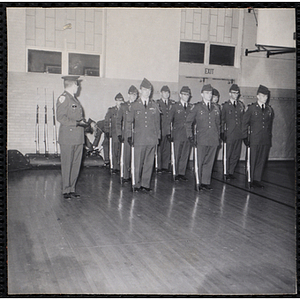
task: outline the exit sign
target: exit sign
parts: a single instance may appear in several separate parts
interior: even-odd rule
[[[214,74],[214,69],[205,68],[205,74]]]

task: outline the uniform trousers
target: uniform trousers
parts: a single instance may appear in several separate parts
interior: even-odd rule
[[[191,146],[189,141],[176,141],[175,139],[174,143],[175,159],[175,165],[176,175],[185,175],[186,170],[188,161],[190,154],[190,152]]]
[[[170,143],[166,136],[162,136],[162,138],[158,147],[157,154],[158,164],[158,169],[169,169],[169,167],[171,155]]]
[[[119,138],[112,138],[112,164],[114,164],[110,167],[115,170],[120,170],[120,150],[121,144],[118,139]]]
[[[66,193],[75,192],[75,187],[79,172],[81,164],[83,149],[83,144],[77,145],[70,145],[60,144],[61,154],[61,172],[62,170],[63,193]]]
[[[156,146],[154,145],[136,145],[138,146],[134,146],[134,163],[135,171],[134,169],[135,179],[135,186],[136,188],[140,188],[142,186],[148,188],[150,188],[151,176],[152,176],[154,161],[155,150]]]
[[[255,180],[256,181],[261,181],[264,167],[269,155],[270,145],[251,145],[250,148],[250,167],[251,181]]]
[[[204,184],[209,185],[211,181],[211,175],[216,153],[218,146],[212,146],[198,145],[197,148],[198,168],[199,180],[201,184]]]
[[[104,160],[105,162],[109,162],[109,142],[107,137],[105,135],[104,138],[102,145],[104,154]]]
[[[237,164],[240,158],[241,151],[242,141],[243,140],[240,139],[236,140],[230,141],[230,143],[226,143],[226,150],[227,168],[227,174],[233,175],[234,172]]]
[[[127,137],[125,137],[124,140],[124,145],[123,162],[124,166],[123,167],[123,178],[125,179],[129,179],[130,177],[131,159],[131,147],[127,141]]]

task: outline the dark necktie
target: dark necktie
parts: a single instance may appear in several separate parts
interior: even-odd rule
[[[264,112],[265,108],[263,103],[262,106],[262,112]]]
[[[147,107],[146,101],[145,100],[144,104],[145,110]]]
[[[208,111],[210,111],[210,102],[208,102],[207,105]]]
[[[234,106],[235,108],[236,106],[236,102],[235,100],[233,104]]]
[[[186,111],[186,103],[184,103],[184,108]]]

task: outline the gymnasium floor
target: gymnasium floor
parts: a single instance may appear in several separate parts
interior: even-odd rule
[[[118,175],[110,175],[109,169],[96,167],[82,168],[76,191],[82,195],[79,200],[64,200],[61,194],[61,169],[42,169],[11,172],[8,177],[8,291],[10,295],[31,294],[81,294],[116,295],[120,294],[215,295],[292,294],[296,292],[295,227],[295,167],[293,162],[268,162],[264,178],[265,189],[248,189],[245,184],[244,163],[240,162],[236,175],[237,179],[224,183],[221,172],[221,164],[217,161],[213,174],[213,191],[195,192],[192,170],[187,171],[188,182],[171,182],[171,174],[154,174],[152,180],[153,193],[131,193],[129,184],[120,187]]]

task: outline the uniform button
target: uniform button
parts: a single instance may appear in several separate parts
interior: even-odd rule
[[[144,126],[147,127],[147,125]]]
[[[72,131],[72,129],[69,130]]]
[[[208,127],[211,128],[211,126]]]

